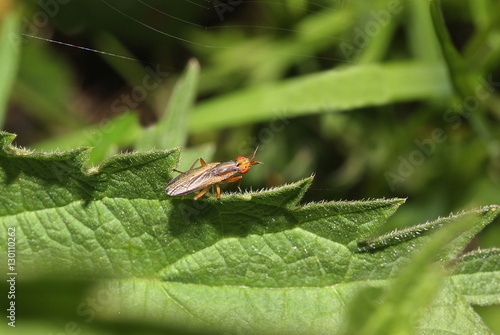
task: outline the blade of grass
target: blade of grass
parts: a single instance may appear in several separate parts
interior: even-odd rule
[[[402,101],[411,101],[421,99],[429,99],[450,95],[451,91],[444,67],[438,65],[432,66],[426,63],[414,62],[402,62],[386,64],[370,64],[345,68],[341,70],[333,70],[289,80],[253,87],[209,100],[196,106],[189,123],[189,130],[195,133],[269,120],[278,117],[292,117],[329,112],[339,112],[369,106],[377,106]]]
[[[188,117],[196,96],[199,74],[199,63],[194,59],[189,62],[186,70],[175,86],[172,96],[158,123],[150,129],[146,130],[138,141],[136,147],[139,150],[149,150],[153,148],[170,148],[180,146],[184,146],[187,138],[187,123]]]
[[[439,44],[434,33],[434,29],[427,2],[422,1],[411,1],[407,3],[410,7],[408,13],[410,17],[407,27],[407,33],[409,36],[410,47],[414,56],[422,61],[435,62],[441,62],[442,60]]]
[[[435,32],[440,44],[444,58],[445,58],[451,80],[456,90],[460,96],[465,97],[469,95],[473,95],[469,82],[467,72],[465,69],[463,59],[455,47],[448,32],[440,5],[440,0],[430,0],[430,10]]]
[[[463,56],[468,68],[472,71],[482,72],[486,72],[497,64],[498,56],[500,51],[498,38],[499,32],[498,27],[498,23],[500,19],[500,2],[496,2],[488,11],[485,9],[476,9],[476,11],[487,11],[481,15],[481,20],[478,19],[477,25],[479,25],[474,34],[467,43],[464,48]],[[472,8],[479,7],[477,4],[482,1],[471,3]],[[484,17],[487,13],[489,17]]]
[[[467,70],[463,59],[455,47],[448,32],[440,6],[439,0],[430,0],[430,9],[435,31],[441,46],[442,52],[446,62],[450,78],[457,93],[461,98],[465,102],[467,98],[476,96],[474,85],[476,74]],[[484,106],[491,99],[491,95],[490,98],[483,99],[483,104],[478,104],[478,106],[470,115],[470,124],[478,135],[482,138],[489,150],[491,156],[494,158],[500,157],[500,146],[494,139],[493,133],[494,133],[485,117]]]
[[[2,75],[2,80],[0,80],[0,128],[2,128],[7,110],[7,106],[9,101],[9,96],[15,81],[17,72],[20,46],[20,21],[19,12],[12,10],[3,17],[0,28],[0,72]]]

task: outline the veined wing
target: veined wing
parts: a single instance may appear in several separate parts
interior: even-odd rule
[[[226,162],[224,163],[212,163],[184,172],[172,180],[167,186],[165,190],[167,194],[173,196],[178,195],[182,195],[194,192],[224,181],[235,174],[239,171],[234,162]]]

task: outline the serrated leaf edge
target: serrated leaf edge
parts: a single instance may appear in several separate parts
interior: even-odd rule
[[[407,237],[406,234],[413,232],[421,232],[425,234],[440,228],[446,223],[444,222],[439,222],[445,220],[453,220],[458,218],[461,216],[477,213],[478,214],[485,214],[490,211],[494,212],[498,211],[500,215],[500,206],[496,205],[490,205],[475,209],[462,211],[455,214],[453,213],[446,217],[439,217],[432,221],[428,221],[422,224],[412,226],[402,229],[397,229],[393,231],[375,238],[366,240],[362,242],[363,245],[358,248],[358,252],[362,252],[392,245],[391,240],[397,241],[396,245],[402,241],[414,238],[412,237]],[[387,243],[382,242],[387,239]]]

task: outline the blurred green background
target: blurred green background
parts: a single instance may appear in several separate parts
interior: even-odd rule
[[[387,229],[416,224],[455,212],[480,206],[500,203],[500,103],[498,92],[500,85],[500,3],[493,0],[442,0],[441,7],[445,24],[439,21],[439,12],[432,18],[429,1],[293,0],[255,1],[156,0],[140,1],[17,1],[3,0],[0,6],[2,29],[0,52],[0,119],[3,129],[17,134],[16,144],[39,150],[65,150],[86,144],[97,148],[90,164],[96,165],[107,156],[128,150],[147,149],[136,142],[164,116],[175,85],[190,59],[195,58],[201,66],[196,101],[188,117],[184,145],[187,149],[181,166],[185,169],[199,155],[210,161],[230,160],[239,155],[249,155],[259,146],[257,159],[266,164],[255,167],[243,180],[242,189],[271,187],[315,174],[315,181],[303,202],[405,197],[407,202],[392,219]],[[499,226],[497,220],[477,238],[471,248],[498,246]],[[490,327],[500,333],[499,308],[477,308]],[[40,40],[35,36],[81,46],[77,48]],[[339,80],[326,84],[318,79],[323,73]],[[89,51],[85,47],[122,56],[118,57]]]

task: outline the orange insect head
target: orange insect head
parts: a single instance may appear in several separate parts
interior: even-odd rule
[[[240,174],[244,174],[248,172],[250,169],[251,164],[252,165],[259,164],[262,162],[255,161],[251,161],[255,158],[257,149],[256,149],[253,155],[249,158],[242,156],[238,156],[236,159],[236,163]]]

